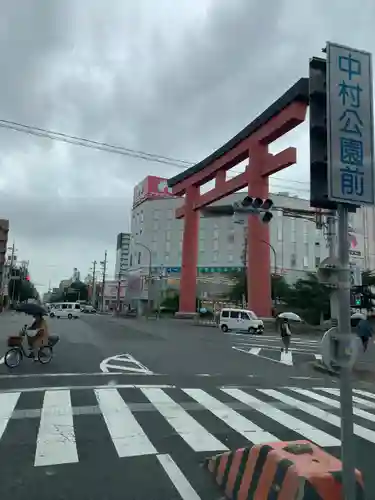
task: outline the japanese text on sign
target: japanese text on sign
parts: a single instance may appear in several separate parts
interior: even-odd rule
[[[333,44],[328,44],[328,123],[330,184],[329,197],[333,200],[361,205],[361,204],[374,204],[373,167],[372,79],[371,70],[371,55],[366,53]]]

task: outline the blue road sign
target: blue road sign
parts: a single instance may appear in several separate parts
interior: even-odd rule
[[[372,71],[372,57],[370,53],[331,43],[327,43],[327,120],[328,148],[328,196],[331,201],[357,205],[373,205],[375,201],[374,176],[373,108]]]

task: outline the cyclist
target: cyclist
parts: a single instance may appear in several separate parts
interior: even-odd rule
[[[48,345],[48,340],[49,332],[47,323],[42,314],[37,314],[39,315],[34,315],[34,320],[32,324],[27,331],[27,337],[29,346],[32,351],[32,356],[30,356],[34,358],[34,361],[37,361],[37,353],[39,349],[42,345]]]

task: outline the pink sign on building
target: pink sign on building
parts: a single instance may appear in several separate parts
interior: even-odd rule
[[[176,197],[171,193],[172,189],[168,187],[166,178],[164,178],[153,176],[147,176],[143,181],[136,185],[134,189],[133,200],[133,207],[138,205],[147,199],[163,198],[170,197]]]

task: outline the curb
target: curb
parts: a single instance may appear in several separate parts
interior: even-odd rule
[[[312,364],[312,368],[316,371],[320,371],[318,372],[329,374],[333,376],[339,376],[340,372],[341,371],[337,370],[327,367],[327,366],[320,362],[313,362]]]

